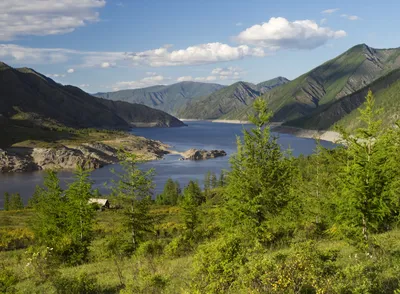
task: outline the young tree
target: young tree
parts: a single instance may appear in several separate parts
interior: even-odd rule
[[[9,210],[20,210],[24,208],[24,205],[21,197],[19,193],[13,193],[10,198],[9,203]]]
[[[249,118],[256,128],[243,131],[244,135],[243,142],[238,137],[237,142],[237,153],[231,159],[231,171],[226,189],[225,224],[228,230],[232,230],[254,237],[260,241],[271,241],[274,233],[270,225],[284,211],[293,203],[292,182],[295,170],[290,156],[286,156],[281,150],[276,137],[271,136],[269,127],[267,126],[271,113],[267,111],[266,101],[258,98],[253,104],[258,115]],[[284,226],[285,221],[281,220],[279,225]]]
[[[219,187],[224,187],[225,185],[225,174],[224,170],[221,170],[219,179],[218,183]]]
[[[343,143],[346,147],[346,161],[342,163],[341,174],[341,184],[338,195],[339,213],[337,219],[344,229],[354,238],[361,241],[364,246],[368,248],[369,242],[369,235],[377,230],[381,227],[384,220],[390,215],[392,210],[391,205],[390,188],[395,175],[398,171],[387,172],[391,158],[389,151],[392,144],[387,136],[381,135],[381,120],[376,120],[375,116],[379,114],[381,110],[375,110],[374,106],[375,102],[372,92],[369,91],[363,108],[360,109],[360,119],[364,126],[356,130],[355,136],[352,136],[342,128],[340,129],[343,139]]]
[[[212,173],[211,176],[211,185],[210,185],[212,189],[214,189],[218,187],[218,182],[217,177],[215,173]]]
[[[184,197],[188,196],[186,195],[190,195],[190,196],[195,202],[197,206],[201,205],[202,203],[206,201],[204,194],[203,194],[199,185],[198,182],[194,181],[191,180],[185,188],[184,191]]]
[[[89,178],[89,171],[85,171],[79,167],[75,173],[75,181],[71,183],[65,193],[66,199],[67,197],[68,209],[66,214],[68,221],[68,230],[74,246],[70,258],[75,259],[77,263],[86,259],[89,252],[89,246],[93,238],[93,226],[95,215],[94,207],[89,203],[89,199],[93,197],[92,184],[91,180]]]
[[[180,189],[177,182],[175,182],[171,179],[168,179],[161,194],[157,195],[156,202],[157,204],[164,205],[177,205],[180,194]]]
[[[59,180],[55,171],[48,171],[44,179],[44,187],[37,187],[35,193],[35,201],[32,201],[32,207],[34,211],[33,217],[30,223],[32,231],[33,231],[38,245],[43,245],[54,249],[55,254],[60,256],[64,254],[68,247],[65,243],[66,241],[64,238],[68,231],[67,207],[66,198],[62,196],[63,191],[60,186]]]
[[[198,207],[198,200],[196,199],[196,195],[192,193],[193,192],[189,189],[187,187],[184,191],[184,195],[182,201],[180,205],[182,210],[181,214],[185,227],[185,229],[190,240],[194,235],[194,231],[197,226],[199,222]]]
[[[209,171],[205,174],[204,183],[204,193],[206,198],[209,198],[209,195],[211,187],[211,172]]]
[[[153,231],[154,221],[153,217],[149,213],[151,202],[151,197],[154,186],[153,181],[154,170],[143,171],[138,168],[138,161],[135,155],[131,154],[123,154],[121,163],[123,172],[117,173],[119,180],[114,182],[113,192],[122,205],[125,218],[125,223],[131,234],[132,249],[135,250],[140,242],[143,241],[145,234]]]
[[[7,192],[5,192],[4,195],[4,210],[8,211],[9,210],[10,198],[10,194]]]

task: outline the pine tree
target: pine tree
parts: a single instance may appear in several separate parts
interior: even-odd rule
[[[210,185],[212,189],[214,189],[218,187],[218,182],[217,177],[215,173],[212,173],[211,176],[211,185]]]
[[[218,183],[219,187],[224,187],[225,185],[225,174],[224,170],[221,170],[219,179]]]
[[[191,180],[185,188],[184,191],[184,197],[188,196],[186,195],[190,195],[190,196],[195,202],[197,206],[201,205],[202,203],[206,201],[204,194],[203,194],[199,185],[198,182],[193,181]]]
[[[131,241],[132,249],[135,250],[140,242],[143,241],[145,234],[154,230],[154,219],[149,213],[151,202],[151,197],[154,186],[152,179],[154,174],[154,170],[142,171],[137,167],[138,159],[132,154],[125,154],[121,156],[122,161],[121,162],[123,172],[117,173],[119,180],[114,182],[113,192],[122,205],[125,218],[125,224],[131,235]]]
[[[164,189],[162,193],[158,195],[156,199],[156,203],[162,205],[176,205],[178,201],[180,187],[179,189],[179,184],[175,182],[171,179],[168,179],[164,187]]]
[[[231,159],[231,171],[226,189],[225,224],[228,230],[238,231],[248,236],[252,236],[261,241],[267,241],[274,238],[271,224],[293,201],[292,184],[294,169],[291,156],[286,157],[281,150],[276,137],[271,136],[269,127],[266,125],[271,115],[267,110],[266,102],[258,98],[253,104],[258,115],[249,118],[256,128],[243,131],[244,135],[243,142],[238,137],[237,142],[237,153]],[[279,225],[285,222],[282,219]]]
[[[9,210],[10,198],[10,194],[7,192],[5,192],[4,195],[4,210],[8,211]]]
[[[343,162],[341,172],[341,185],[339,190],[338,197],[339,213],[337,219],[339,223],[346,231],[350,231],[349,234],[353,240],[355,235],[357,241],[361,241],[364,246],[368,248],[370,234],[377,231],[381,226],[386,217],[391,214],[391,201],[389,188],[393,179],[387,169],[390,158],[388,151],[389,143],[385,136],[381,136],[381,120],[376,120],[375,116],[379,114],[381,110],[375,110],[373,93],[369,91],[363,108],[360,109],[360,119],[364,126],[356,130],[355,136],[352,136],[342,129],[340,129],[343,139],[343,143],[346,147],[346,161]]]
[[[75,173],[75,181],[71,183],[65,193],[67,199],[68,207],[66,215],[68,219],[68,230],[74,246],[73,255],[69,259],[74,259],[74,263],[78,263],[84,260],[86,260],[89,252],[89,246],[93,238],[93,226],[95,214],[94,207],[89,203],[89,199],[93,197],[92,184],[89,178],[89,171],[85,171],[79,167]]]
[[[34,210],[33,218],[30,223],[32,231],[33,231],[38,245],[44,245],[54,249],[55,254],[60,256],[64,255],[70,242],[64,236],[68,236],[68,225],[67,210],[68,208],[66,198],[62,196],[63,192],[60,186],[59,180],[55,171],[48,171],[44,179],[44,187],[37,186],[35,193],[35,201],[32,202],[32,206]]]
[[[187,187],[184,191],[184,195],[181,204],[180,204],[182,211],[181,213],[186,232],[190,240],[194,235],[194,230],[195,230],[199,222],[198,207],[198,200],[196,199],[196,195],[192,193],[193,192],[189,189]]]
[[[13,193],[10,198],[9,203],[9,210],[20,210],[24,208],[24,205],[21,197],[19,193]]]
[[[211,186],[211,172],[209,171],[205,174],[204,183],[204,193],[206,198],[208,199],[209,197]]]

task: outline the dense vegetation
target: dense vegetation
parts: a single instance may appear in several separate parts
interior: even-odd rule
[[[57,174],[50,171],[43,187],[38,187],[30,203],[30,208],[0,212],[0,292],[37,293],[320,293],[400,293],[400,231],[398,227],[400,212],[400,125],[393,125],[384,130],[381,121],[374,118],[381,112],[375,107],[373,94],[369,92],[360,113],[360,127],[351,135],[342,129],[343,141],[335,150],[327,150],[319,146],[312,156],[295,158],[288,151],[284,153],[266,125],[271,116],[263,99],[254,103],[256,115],[251,118],[255,128],[244,131],[244,140],[238,140],[237,154],[231,159],[231,172],[220,175],[207,174],[203,191],[196,182],[191,182],[182,192],[178,184],[171,180],[167,182],[164,191],[154,202],[150,200],[153,171],[144,172],[138,169],[136,159],[127,154],[122,163],[124,170],[112,187],[111,208],[103,211],[95,209],[87,200],[93,197],[98,198],[85,172],[77,170],[75,181],[65,190],[60,189]]]

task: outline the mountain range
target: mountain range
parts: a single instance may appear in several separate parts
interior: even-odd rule
[[[179,126],[184,124],[174,117],[164,112],[139,104],[132,104],[124,102],[115,102],[95,97],[74,86],[64,86],[41,74],[29,68],[13,68],[0,62],[0,116],[7,119],[26,119],[37,125],[46,122],[58,125],[75,128],[88,128],[125,129],[146,124],[157,126]]]
[[[179,108],[192,98],[205,96],[223,88],[225,86],[217,84],[186,81],[168,85],[159,85],[145,88],[128,90],[122,90],[114,92],[98,93],[92,95],[97,97],[117,101],[124,101],[132,103],[138,103],[176,115]]]

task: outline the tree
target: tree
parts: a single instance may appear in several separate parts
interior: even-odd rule
[[[205,174],[204,183],[204,193],[206,198],[209,198],[209,195],[211,187],[211,172],[209,171]]]
[[[70,243],[64,237],[68,231],[67,205],[66,198],[62,196],[63,192],[56,172],[52,171],[48,171],[44,179],[44,187],[37,186],[35,193],[35,201],[32,201],[32,206],[34,210],[33,218],[30,223],[32,231],[33,231],[38,245],[43,245],[54,249],[55,254],[59,256],[64,255],[66,250],[68,250],[66,243]]]
[[[89,172],[82,169],[79,166],[75,174],[75,181],[71,183],[65,193],[66,199],[67,197],[68,209],[66,215],[68,219],[68,230],[74,246],[71,254],[76,261],[79,262],[87,258],[89,251],[89,246],[93,238],[93,226],[95,214],[94,207],[89,203],[89,199],[93,197],[92,184],[89,178]]]
[[[5,192],[4,195],[4,210],[8,211],[9,210],[10,198],[10,194],[7,192]]]
[[[174,182],[172,179],[168,179],[161,194],[157,195],[156,202],[157,204],[164,205],[176,205],[180,196],[180,189],[179,184],[178,182]]]
[[[182,211],[181,213],[183,222],[184,222],[185,229],[188,235],[189,239],[193,238],[194,234],[194,231],[197,226],[199,222],[198,207],[198,200],[196,199],[196,195],[192,193],[191,189],[185,188],[184,193],[183,199],[180,206],[181,206]]]
[[[212,173],[211,176],[211,188],[214,189],[218,187],[218,182],[217,177],[215,173]]]
[[[346,147],[346,159],[341,166],[341,185],[339,188],[338,198],[339,212],[337,219],[342,228],[344,228],[352,238],[362,242],[365,247],[369,248],[369,235],[379,230],[386,219],[392,212],[390,194],[393,180],[398,179],[399,172],[392,169],[388,173],[389,164],[391,161],[390,146],[393,146],[392,137],[388,136],[384,136],[381,132],[381,120],[374,119],[381,111],[380,109],[376,110],[374,106],[375,102],[372,92],[369,91],[363,108],[359,110],[360,114],[359,118],[364,126],[357,129],[353,137],[342,128],[339,129],[343,138],[343,143]]]
[[[292,183],[295,171],[291,156],[286,156],[281,150],[276,137],[271,136],[267,123],[271,115],[264,100],[258,98],[253,104],[257,114],[249,118],[256,128],[243,131],[243,143],[239,137],[237,141],[237,153],[231,159],[231,171],[226,189],[225,224],[227,229],[241,232],[249,236],[253,236],[260,241],[271,241],[275,235],[283,234],[272,226],[282,226],[286,225],[286,220],[278,219],[286,211],[293,208],[293,203]]]
[[[140,242],[143,241],[145,234],[153,231],[154,218],[149,213],[151,202],[152,189],[155,187],[152,180],[154,174],[154,170],[143,171],[138,168],[138,161],[135,155],[131,154],[123,154],[121,157],[121,164],[123,171],[118,173],[115,172],[119,179],[120,180],[114,182],[113,192],[122,205],[125,218],[125,224],[131,235],[131,239],[132,249],[135,250]]]
[[[9,210],[20,210],[24,208],[24,205],[21,197],[19,193],[13,193],[10,198],[9,203]]]
[[[225,182],[225,174],[224,170],[221,170],[218,184],[220,187],[224,187],[226,183]]]
[[[199,185],[198,182],[194,181],[191,180],[185,188],[184,191],[184,197],[190,195],[190,196],[196,204],[198,206],[202,204],[206,200],[204,194],[203,194]]]

